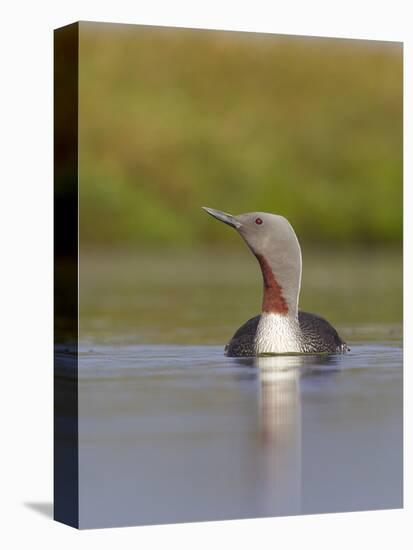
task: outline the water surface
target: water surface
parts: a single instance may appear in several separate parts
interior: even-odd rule
[[[81,527],[90,527],[272,516],[279,515],[393,508],[402,506],[402,356],[400,347],[386,344],[354,346],[350,355],[325,357],[265,357],[257,362],[224,357],[219,346],[94,346],[81,349],[79,390],[80,498]]]
[[[266,357],[258,360],[226,358],[222,347],[237,327],[259,309],[261,283],[257,265],[246,256],[150,257],[88,255],[81,257],[80,271],[79,458],[81,527],[96,527],[394,508],[402,506],[402,357],[401,334],[401,264],[399,256],[371,255],[367,263],[363,253],[336,258],[330,255],[304,264],[302,308],[326,315],[352,347],[347,355]],[[63,345],[59,365],[64,375],[66,351]]]

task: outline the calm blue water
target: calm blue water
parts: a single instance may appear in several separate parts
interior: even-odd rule
[[[290,356],[261,358],[258,362],[224,357],[222,346],[143,346],[83,345],[80,352],[79,409],[79,431],[80,509],[81,527],[97,527],[223,519],[391,508],[402,507],[402,349],[396,344],[365,344],[352,347],[351,353],[343,356],[317,357]]]

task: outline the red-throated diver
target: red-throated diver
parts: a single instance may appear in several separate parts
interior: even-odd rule
[[[301,280],[302,263],[300,246],[296,235],[291,225],[284,217],[270,213],[256,212],[235,216],[203,206],[204,210],[217,219],[235,228],[245,241],[257,259],[262,270],[264,289],[261,315],[252,318],[239,328],[225,348],[226,356],[254,356],[264,354],[301,353],[344,353],[349,349],[332,326],[320,316],[298,310],[298,302]]]

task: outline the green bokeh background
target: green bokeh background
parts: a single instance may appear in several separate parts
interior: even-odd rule
[[[123,245],[198,247],[206,243],[224,247],[232,242],[233,236],[199,210],[203,204],[236,214],[251,211],[269,211],[287,216],[302,242],[322,245],[400,245],[402,234],[402,44],[396,43],[121,25],[84,23],[80,24],[79,106],[80,136],[80,232],[82,245],[100,246]]]

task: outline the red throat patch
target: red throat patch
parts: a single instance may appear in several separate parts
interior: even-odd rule
[[[269,264],[263,255],[256,254],[259,263],[262,271],[264,287],[263,301],[262,306],[262,311],[268,313],[272,313],[287,314],[289,310],[287,303],[282,293],[282,288],[278,283]]]

